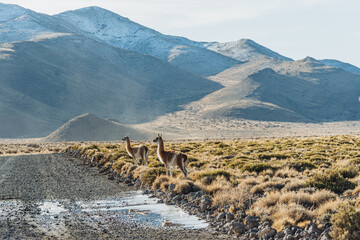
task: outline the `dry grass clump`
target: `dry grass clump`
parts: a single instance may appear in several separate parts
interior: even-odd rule
[[[344,178],[342,174],[339,171],[335,170],[331,170],[324,173],[318,173],[314,174],[312,178],[308,180],[307,185],[311,187],[314,187],[320,189],[327,189],[336,193],[342,193],[346,190],[350,189],[354,189],[356,187],[356,183],[350,181]]]
[[[168,176],[162,175],[158,177],[157,177],[153,183],[152,185],[152,189],[154,190],[161,189],[162,191],[166,191],[167,189],[168,184],[169,186],[170,178]]]
[[[193,175],[192,179],[197,180],[201,180],[209,184],[219,176],[223,176],[224,177],[228,180],[230,179],[231,174],[227,171],[219,169],[219,170],[201,171],[194,174],[191,175]]]
[[[330,221],[330,217],[338,210],[340,205],[344,203],[343,202],[341,199],[337,198],[338,199],[328,201],[323,203],[319,207],[315,209],[315,215],[323,222],[328,222]]]
[[[248,186],[245,184],[240,184],[239,186],[231,188],[226,188],[218,191],[214,193],[213,198],[213,204],[222,207],[224,207],[225,205],[229,205],[233,206],[237,208],[245,209],[249,207],[251,196]]]
[[[221,190],[225,189],[229,189],[233,186],[232,185],[224,176],[217,176],[216,179],[209,184],[206,184],[202,181],[196,181],[195,183],[201,187],[204,191],[210,194],[213,194]]]
[[[288,179],[274,178],[270,180],[257,185],[256,185],[250,189],[250,192],[253,194],[258,194],[275,190],[281,190],[290,180]]]
[[[131,173],[132,177],[138,179],[136,178],[141,178],[142,175],[145,174],[148,169],[146,166],[142,166],[140,165],[138,166],[134,166],[136,167]]]
[[[339,211],[331,217],[331,221],[333,224],[332,229],[330,234],[334,239],[343,240],[355,240],[359,239],[360,233],[360,211],[358,211],[352,203],[346,203],[342,205],[341,204]]]
[[[312,193],[300,190],[296,192],[283,192],[277,191],[271,192],[256,201],[251,208],[250,213],[256,215],[261,216],[270,220],[273,222],[273,227],[279,230],[288,225],[295,225],[308,220],[312,220],[317,212],[313,210],[328,202],[333,202],[337,199],[337,195],[325,190],[316,191]],[[326,208],[323,206],[322,211]],[[329,204],[325,207],[331,206]]]
[[[299,223],[301,223],[313,219],[313,214],[311,210],[307,209],[303,206],[295,203],[291,203],[289,204],[281,204],[276,207],[276,209],[272,209],[272,213],[273,227],[279,231],[283,230],[284,227],[290,227],[296,225],[304,225]]]
[[[295,178],[288,181],[282,190],[286,192],[289,191],[296,191],[303,188],[307,187],[306,184],[305,180],[299,179],[297,179]]]
[[[159,161],[151,161],[150,163],[149,161],[148,167],[156,167],[154,168],[159,167],[164,167],[164,164]]]
[[[246,210],[248,214],[260,216],[264,219],[269,219],[279,231],[285,226],[306,224],[310,220],[315,220],[326,223],[339,205],[340,199],[346,195],[351,198],[356,194],[360,193],[360,187],[355,188],[356,184],[360,182],[359,170],[360,164],[360,136],[333,136],[329,137],[295,138],[260,139],[254,140],[179,142],[167,142],[166,147],[172,150],[185,152],[188,156],[188,164],[189,178],[195,182],[182,180],[183,174],[177,170],[173,173],[177,178],[164,177],[165,166],[156,159],[156,144],[148,145],[150,151],[149,158],[149,167],[131,167],[135,164],[127,155],[123,144],[115,143],[96,143],[75,145],[71,148],[82,150],[87,148],[84,153],[106,164],[110,161],[116,171],[141,179],[143,183],[155,189],[166,191],[171,183],[175,184],[176,192],[183,194],[201,189],[210,195],[214,204],[222,208],[236,209],[240,207]],[[17,146],[0,147],[0,152],[19,150]]]
[[[254,172],[259,173],[268,169],[276,169],[276,167],[268,163],[248,163],[250,164],[245,164],[242,168],[241,167],[242,171]]]
[[[298,171],[298,172],[302,172],[306,170],[311,170],[316,168],[316,167],[312,162],[304,160],[299,160],[301,161],[293,161],[288,163],[289,167],[294,169]]]
[[[181,194],[187,194],[191,192],[196,192],[201,190],[201,188],[192,181],[190,180],[177,180],[176,182],[176,186],[174,190],[176,193]]]
[[[122,167],[127,163],[124,161],[119,160],[115,162],[114,163],[112,166],[113,169],[117,172],[121,172]]]
[[[16,155],[37,154],[47,154],[56,153],[60,152],[65,149],[71,145],[70,143],[37,143],[32,143],[0,143],[0,154],[3,155]]]
[[[142,180],[142,184],[149,186],[152,186],[153,183],[157,177],[163,174],[165,174],[165,169],[161,168],[151,168],[147,167],[147,169],[140,177],[141,182]]]

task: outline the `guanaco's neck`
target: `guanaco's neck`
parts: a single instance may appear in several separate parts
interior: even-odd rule
[[[126,147],[126,148],[130,153],[132,150],[132,148],[130,143],[130,139],[127,139],[126,142],[127,142]]]
[[[158,142],[158,151],[159,155],[163,153],[164,152],[165,152],[164,148],[164,144],[162,138],[160,138]]]

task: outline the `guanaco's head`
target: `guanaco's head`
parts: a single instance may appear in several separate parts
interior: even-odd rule
[[[125,141],[128,141],[129,139],[128,135],[126,134],[124,138],[121,140]]]
[[[155,142],[160,142],[161,139],[162,141],[162,135],[158,134],[158,136],[152,141]]]

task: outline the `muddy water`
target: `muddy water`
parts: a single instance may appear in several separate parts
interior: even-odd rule
[[[157,203],[157,199],[144,195],[139,191],[129,191],[115,197],[85,201],[55,200],[47,200],[34,202],[30,205],[19,200],[6,200],[0,201],[0,221],[9,218],[13,220],[20,218],[27,222],[27,224],[32,226],[48,236],[52,236],[58,238],[65,238],[70,237],[71,226],[78,221],[94,229],[102,228],[105,234],[107,231],[107,224],[113,225],[117,222],[131,226],[151,227],[162,227],[164,222],[171,227],[193,229],[201,229],[209,226],[206,222],[188,214],[178,207],[168,205],[161,203]]]
[[[123,212],[128,213],[125,219],[129,221],[133,221],[150,223],[156,226],[160,226],[165,222],[170,225],[180,226],[184,228],[192,228],[196,229],[201,228],[205,228],[209,225],[203,220],[201,220],[195,216],[189,215],[180,208],[173,206],[169,206],[163,203],[157,203],[157,198],[151,198],[147,195],[141,194],[141,191],[126,192],[121,199],[109,199],[84,202],[77,202],[78,205],[81,206],[82,210],[89,213],[95,213],[100,211],[109,212]]]

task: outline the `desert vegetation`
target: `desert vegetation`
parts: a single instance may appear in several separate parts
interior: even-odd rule
[[[135,166],[133,160],[128,157],[125,150],[124,144],[111,143],[91,144],[79,144],[71,146],[71,150],[78,150],[85,155],[100,165],[111,167],[115,171],[141,180],[142,184],[158,190],[166,191],[172,184],[176,193],[185,194],[194,191],[203,190],[211,199],[214,217],[221,212],[229,212],[235,216],[243,211],[250,215],[259,216],[263,222],[267,221],[279,231],[288,226],[296,226],[304,227],[311,221],[321,226],[331,223],[333,224],[332,236],[337,239],[349,239],[359,234],[358,217],[360,182],[359,170],[360,164],[360,136],[329,136],[327,137],[299,138],[282,138],[247,140],[202,141],[183,142],[179,141],[166,142],[166,148],[186,153],[189,157],[188,161],[189,179],[185,180],[183,175],[179,170],[175,170],[173,178],[165,176],[165,168],[156,158],[156,144],[147,144],[150,150],[149,159],[149,166]]]
[[[67,147],[74,144],[70,143],[43,143],[37,142],[39,143],[0,143],[0,156],[16,155],[33,154],[42,154],[57,153],[62,151]]]

